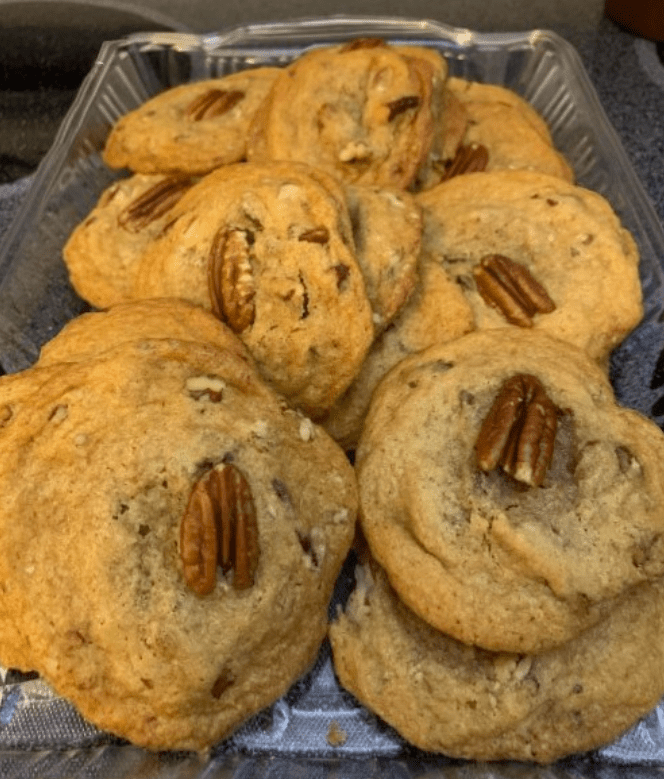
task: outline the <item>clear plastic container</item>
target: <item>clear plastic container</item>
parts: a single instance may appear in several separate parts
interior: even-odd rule
[[[578,183],[604,194],[633,234],[639,247],[646,313],[643,323],[612,356],[612,378],[620,401],[658,420],[664,416],[664,361],[659,365],[659,352],[662,347],[664,232],[573,48],[554,33],[536,30],[528,33],[483,34],[451,28],[433,21],[390,18],[335,17],[249,26],[204,36],[171,33],[139,34],[104,44],[0,248],[0,364],[7,373],[21,370],[36,360],[40,347],[70,319],[88,308],[71,289],[60,251],[74,226],[88,214],[102,191],[118,175],[103,164],[100,153],[109,129],[118,117],[166,87],[259,65],[284,65],[308,47],[362,36],[377,36],[395,42],[415,42],[436,48],[447,58],[453,75],[508,86],[527,99],[547,120],[556,144],[574,167]],[[53,694],[40,680],[13,676],[0,668],[0,775],[7,777],[211,777],[316,779],[380,777],[384,779],[434,779],[438,777],[612,777],[626,765],[630,776],[654,777],[664,765],[664,709],[660,707],[619,741],[591,755],[578,756],[546,768],[517,764],[483,765],[423,754],[412,749],[338,687],[331,665],[328,647],[324,646],[315,669],[272,707],[251,720],[208,758],[178,754],[150,754],[110,738],[83,722],[69,704]],[[330,727],[344,734],[343,744],[331,745]],[[338,596],[343,597],[349,575],[341,578]]]

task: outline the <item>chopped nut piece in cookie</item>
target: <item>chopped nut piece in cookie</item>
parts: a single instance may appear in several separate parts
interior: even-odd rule
[[[481,144],[475,143],[471,143],[467,145],[462,145],[458,148],[455,156],[446,166],[442,181],[448,180],[456,176],[476,172],[480,172],[485,170],[487,166],[489,158],[488,150]]]
[[[312,422],[307,418],[303,418],[300,423],[299,428],[299,435],[302,441],[307,442],[312,440],[314,436],[314,426]]]
[[[387,104],[388,112],[388,121],[393,121],[398,116],[410,110],[419,108],[421,101],[420,97],[416,95],[408,95],[401,98],[394,100]]]
[[[185,387],[188,393],[196,400],[207,399],[213,402],[219,402],[222,398],[223,391],[226,386],[225,382],[217,377],[209,376],[195,376],[187,379]]]

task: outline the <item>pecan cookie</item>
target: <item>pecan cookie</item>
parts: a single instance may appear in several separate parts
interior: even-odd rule
[[[402,599],[427,622],[458,639],[490,650],[537,653],[568,640],[604,617],[614,602],[644,582],[661,579],[664,572],[664,438],[659,428],[637,412],[617,406],[605,372],[582,351],[540,332],[502,329],[472,333],[401,361],[376,388],[355,457],[361,500],[361,524],[372,551]]]
[[[168,223],[172,207],[195,181],[193,177],[137,174],[113,183],[104,191],[89,216],[74,229],[63,249],[63,256],[72,285],[82,298],[96,307],[103,308],[132,298],[135,272],[140,258],[149,243],[160,234]]]
[[[135,298],[183,297],[211,310],[231,327],[248,347],[265,378],[294,405],[314,417],[327,409],[354,377],[373,338],[372,314],[361,271],[355,258],[351,224],[342,189],[328,175],[294,163],[242,164],[221,168],[205,177],[183,197],[173,210],[169,230],[146,250],[136,276]]]
[[[638,252],[633,239],[602,195],[545,174],[528,171],[495,171],[458,176],[417,195],[425,216],[423,250],[443,266],[464,291],[473,310],[476,328],[531,328],[541,330],[586,349],[597,361],[604,362],[609,353],[642,318],[642,295],[638,269]]]
[[[278,698],[313,663],[326,632],[328,601],[353,535],[357,490],[354,474],[341,449],[319,428],[289,408],[266,386],[245,356],[210,344],[141,336],[85,360],[50,364],[0,379],[0,479],[5,504],[0,520],[1,662],[8,667],[36,671],[95,725],[146,748],[207,750],[252,715]]]
[[[501,86],[452,77],[447,82],[450,100],[458,104],[466,116],[465,129],[453,156],[445,158],[449,163],[442,170],[444,178],[455,174],[456,170],[477,161],[478,154],[483,154],[485,158],[483,168],[487,170],[514,169],[528,169],[559,177],[571,183],[574,178],[573,169],[555,146],[548,126],[539,113],[524,99],[511,89]]]
[[[435,344],[450,341],[463,335],[473,329],[472,311],[459,287],[450,278],[440,264],[422,256],[418,264],[418,278],[416,287],[405,306],[385,331],[374,340],[357,376],[348,388],[335,402],[330,410],[319,422],[345,449],[354,449],[358,442],[374,389],[389,370],[406,357],[421,351]]]
[[[436,52],[415,47],[394,47],[378,39],[359,39],[338,45],[318,48],[304,53],[279,75],[253,122],[248,143],[248,159],[257,161],[273,159],[301,161],[326,169],[347,183],[373,184],[404,189],[410,186],[430,151],[438,109],[447,74],[447,64]]]
[[[390,588],[382,571],[369,563],[358,570],[358,584],[343,614],[330,627],[335,669],[341,684],[418,748],[452,757],[485,761],[508,760],[547,763],[575,753],[595,749],[615,739],[655,706],[664,692],[664,593],[661,583],[639,587],[615,607],[604,621],[562,646],[539,655],[494,653],[461,643],[432,628],[407,609]]]
[[[103,154],[104,162],[112,168],[124,168],[143,173],[189,173],[202,174],[222,165],[240,161],[245,157],[247,132],[253,117],[279,72],[280,68],[261,67],[233,73],[222,77],[172,87],[156,95],[122,118],[111,129]]]

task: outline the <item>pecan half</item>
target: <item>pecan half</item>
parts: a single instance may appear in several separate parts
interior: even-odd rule
[[[526,266],[500,254],[493,254],[483,258],[480,263],[473,271],[478,292],[486,303],[501,312],[509,323],[522,327],[531,327],[533,323],[532,317],[537,313],[549,313],[556,309],[554,301],[550,298],[546,290],[532,275]]]
[[[453,159],[447,163],[441,181],[446,181],[456,176],[474,172],[483,172],[487,167],[489,156],[487,148],[481,144],[477,143],[471,143],[467,145],[460,145]]]
[[[218,318],[227,323],[235,333],[241,333],[254,322],[255,314],[254,300],[256,291],[250,257],[254,234],[244,229],[224,227],[218,231],[213,240],[208,260],[208,289],[213,312]]]
[[[184,176],[170,176],[152,186],[126,206],[118,216],[118,222],[123,228],[132,232],[138,232],[173,208],[187,190],[193,185],[194,181],[192,177]]]
[[[518,481],[529,486],[540,486],[552,459],[557,426],[558,411],[538,378],[529,374],[517,374],[504,383],[481,427],[476,443],[476,455],[479,468],[484,471],[491,471],[498,467]]]
[[[180,551],[185,581],[194,592],[202,596],[211,592],[215,587],[217,565],[226,573],[233,570],[233,588],[244,589],[252,586],[259,557],[258,530],[256,510],[251,490],[246,478],[238,468],[230,463],[210,471],[196,483],[181,521],[180,534]]]
[[[215,88],[207,91],[198,96],[186,107],[184,112],[187,117],[193,121],[199,121],[218,117],[228,112],[245,97],[245,92],[238,90],[224,90]]]

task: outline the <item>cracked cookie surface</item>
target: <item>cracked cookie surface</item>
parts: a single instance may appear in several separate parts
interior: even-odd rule
[[[356,257],[361,269],[368,298],[372,309],[375,334],[382,332],[403,308],[417,284],[417,264],[421,248],[423,223],[421,209],[413,197],[406,192],[378,187],[349,185],[343,188],[352,225]]]
[[[374,184],[405,189],[412,184],[433,143],[435,124],[447,73],[447,64],[435,51],[417,47],[391,46],[378,39],[361,39],[344,44],[307,51],[287,67],[278,78],[255,119],[248,144],[248,159],[258,161],[272,159],[301,161],[322,167],[348,183]]]

